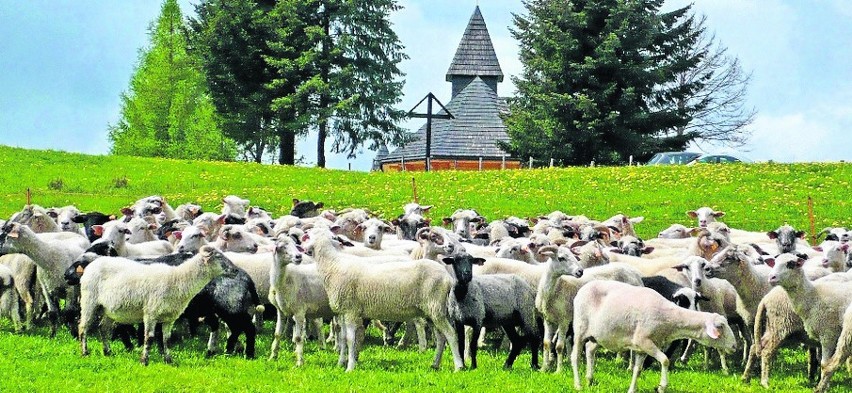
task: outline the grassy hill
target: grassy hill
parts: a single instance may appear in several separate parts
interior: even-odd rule
[[[647,219],[636,227],[646,237],[675,222],[691,224],[683,212],[705,205],[726,211],[725,221],[735,227],[754,230],[771,230],[785,222],[807,229],[807,197],[813,197],[817,230],[829,225],[852,225],[850,216],[852,164],[767,164],[679,167],[618,167],[547,169],[491,172],[367,173],[235,163],[219,163],[88,155],[0,147],[0,217],[7,217],[25,205],[25,189],[31,188],[34,202],[44,206],[76,205],[83,211],[116,212],[141,197],[160,193],[171,203],[197,202],[210,212],[219,210],[222,196],[237,194],[279,215],[289,211],[291,198],[322,200],[331,208],[362,206],[390,218],[412,199],[412,177],[416,180],[420,203],[437,205],[430,216],[436,221],[460,207],[472,207],[491,220],[507,215],[532,216],[556,210],[602,219],[619,212]],[[571,376],[533,372],[529,368],[529,354],[523,353],[512,372],[499,369],[507,353],[480,350],[480,370],[452,374],[448,350],[441,373],[429,370],[433,351],[383,349],[373,330],[357,371],[348,375],[335,366],[336,356],[310,342],[306,349],[306,367],[296,369],[287,346],[278,361],[267,361],[273,323],[268,321],[258,338],[258,361],[224,356],[204,359],[205,339],[186,340],[173,349],[177,366],[166,366],[154,350],[151,367],[138,366],[139,350],[127,352],[114,342],[114,357],[102,357],[97,338],[90,341],[92,356],[81,360],[78,344],[65,329],[54,339],[48,339],[46,327],[20,335],[12,333],[8,320],[0,320],[0,370],[0,391],[123,391],[131,387],[140,391],[460,391],[562,392],[571,389]],[[763,392],[757,381],[743,386],[737,376],[723,376],[717,371],[704,372],[699,352],[688,365],[670,374],[670,391]],[[799,351],[782,351],[770,381],[777,391],[807,392],[805,356]],[[598,385],[585,391],[596,392],[625,391],[631,373],[611,356],[601,355],[597,367]],[[639,383],[640,390],[649,391],[659,381],[659,370],[644,371]],[[842,372],[833,379],[839,390],[852,384],[849,375]]]
[[[852,164],[832,163],[804,164],[746,164],[685,166],[568,168],[482,172],[371,173],[239,163],[206,162],[90,155],[0,147],[0,203],[0,217],[7,217],[24,206],[26,189],[31,188],[34,203],[44,206],[76,205],[83,211],[117,212],[140,197],[156,194],[163,195],[173,206],[187,202],[199,203],[208,211],[221,210],[221,198],[234,193],[278,215],[288,213],[293,198],[323,201],[329,208],[366,207],[387,218],[399,215],[403,204],[412,201],[412,178],[416,180],[419,202],[436,206],[430,216],[437,220],[460,208],[474,208],[490,220],[512,215],[525,217],[543,214],[555,210],[602,219],[621,212],[631,216],[645,216],[647,221],[637,226],[640,235],[651,236],[672,223],[690,223],[684,212],[706,205],[726,212],[725,220],[730,226],[752,230],[770,230],[786,222],[807,230],[807,198],[813,197],[817,230],[833,225],[850,225]]]

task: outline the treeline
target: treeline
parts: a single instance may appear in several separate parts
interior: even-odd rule
[[[403,83],[399,63],[407,58],[388,18],[401,8],[395,0],[201,0],[191,18],[184,19],[175,0],[165,0],[161,14],[149,30],[151,46],[140,51],[139,63],[122,98],[121,121],[109,127],[113,153],[162,157],[260,161],[265,156],[274,155],[280,164],[296,163],[295,140],[314,130],[317,135],[317,166],[325,166],[326,144],[335,152],[355,156],[359,149],[401,144],[405,135],[399,124],[405,114],[398,109]],[[743,106],[750,77],[707,29],[706,20],[687,7],[662,12],[664,0],[524,0],[525,13],[515,15],[511,32],[519,43],[523,72],[513,79],[517,90],[505,119],[512,139],[502,147],[515,157],[565,165],[626,162],[631,155],[640,160],[658,151],[682,149],[691,142],[740,146],[748,139],[754,111]]]

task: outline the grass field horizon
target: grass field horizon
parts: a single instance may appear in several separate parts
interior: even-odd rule
[[[328,208],[365,207],[385,218],[395,217],[412,197],[412,177],[416,180],[419,202],[436,206],[428,215],[435,224],[458,208],[474,208],[491,221],[509,215],[531,217],[557,210],[603,220],[617,213],[646,217],[636,228],[642,237],[651,237],[672,223],[693,224],[684,212],[706,205],[727,213],[723,220],[733,227],[757,231],[773,230],[785,222],[809,231],[807,199],[813,199],[816,230],[850,224],[852,163],[749,164],[642,167],[583,167],[482,172],[373,173],[268,165],[88,155],[0,146],[0,217],[7,218],[25,204],[26,189],[31,188],[33,203],[48,207],[74,204],[83,211],[114,213],[142,197],[162,194],[172,206],[193,201],[208,211],[219,211],[222,197],[234,193],[279,216],[288,212],[293,198],[323,201]],[[0,320],[0,357],[0,391],[124,391],[130,388],[142,391],[374,391],[391,389],[395,391],[572,391],[570,364],[561,375],[532,372],[529,366],[529,353],[522,353],[511,372],[500,369],[507,353],[481,350],[479,369],[454,374],[448,352],[440,372],[429,369],[434,352],[382,348],[374,330],[356,371],[348,374],[336,366],[336,356],[310,342],[306,349],[306,366],[295,368],[291,344],[285,345],[278,361],[267,361],[273,325],[269,320],[258,338],[258,359],[251,361],[232,356],[203,357],[207,337],[187,339],[174,348],[175,366],[164,365],[158,352],[154,349],[149,368],[138,365],[139,349],[127,352],[114,342],[115,356],[103,357],[98,338],[91,340],[92,355],[81,359],[78,345],[65,328],[52,340],[43,326],[23,334],[13,334],[9,320]],[[688,364],[670,374],[669,392],[699,392],[714,389],[727,392],[763,392],[756,379],[746,386],[739,381],[740,366],[734,366],[730,377],[717,370],[703,371],[698,353]],[[782,351],[772,372],[772,391],[809,392],[810,388],[805,377],[806,361],[802,349]],[[604,392],[627,390],[631,372],[610,356],[604,356],[596,368],[598,384],[583,391]],[[651,391],[659,381],[659,369],[644,371],[639,382],[640,391]],[[849,374],[841,371],[833,380],[834,392],[852,386]]]

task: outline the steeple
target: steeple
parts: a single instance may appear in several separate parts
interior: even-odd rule
[[[460,42],[452,62],[446,75],[446,80],[452,83],[452,96],[454,97],[478,76],[497,93],[497,82],[502,82],[504,77],[483,17],[477,5]]]

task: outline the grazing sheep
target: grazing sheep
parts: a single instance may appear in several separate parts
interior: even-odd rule
[[[97,316],[102,314],[105,318],[100,325],[105,356],[110,354],[109,341],[105,335],[112,322],[126,324],[144,323],[144,345],[140,361],[144,365],[148,364],[150,345],[156,323],[162,323],[163,337],[162,354],[166,363],[171,363],[172,359],[168,349],[168,344],[173,324],[194,296],[210,281],[223,273],[227,259],[218,250],[205,245],[196,256],[176,267],[160,264],[143,265],[118,257],[101,257],[89,264],[84,275],[80,278],[81,294],[81,316],[79,326],[82,356],[88,355],[87,332]]]
[[[443,258],[443,262],[452,267],[456,280],[451,296],[455,296],[458,309],[451,309],[450,313],[455,322],[455,326],[460,352],[464,347],[464,325],[472,326],[472,336],[468,344],[471,358],[471,369],[477,369],[477,353],[479,337],[482,327],[491,328],[501,327],[511,342],[511,350],[504,364],[504,369],[511,369],[515,359],[521,352],[525,343],[529,343],[530,350],[532,355],[531,364],[532,369],[538,369],[538,347],[539,339],[534,315],[535,305],[535,292],[532,287],[516,275],[484,275],[474,276],[472,265],[481,265],[486,261],[482,258],[476,258],[467,254],[458,254]],[[515,329],[518,326],[524,331],[525,337],[521,337]]]
[[[345,329],[348,354],[347,371],[354,370],[357,357],[355,338],[357,327],[365,319],[393,320],[402,321],[417,318],[429,318],[440,333],[437,337],[438,344],[433,369],[440,366],[440,354],[447,340],[450,344],[456,370],[460,370],[464,365],[458,346],[455,330],[449,319],[448,307],[455,303],[455,298],[451,293],[454,281],[445,268],[430,260],[419,260],[402,263],[366,264],[352,261],[339,252],[340,243],[335,243],[329,230],[315,229],[309,232],[309,239],[313,244],[313,255],[328,295],[331,308],[341,317]],[[343,365],[345,360],[344,351],[341,351],[338,364]]]
[[[650,355],[661,363],[661,379],[657,392],[663,393],[668,385],[669,360],[660,348],[664,348],[677,339],[690,339],[727,352],[733,351],[736,346],[735,336],[722,315],[689,310],[679,307],[653,290],[612,281],[593,281],[580,288],[575,298],[574,319],[574,346],[571,357],[575,389],[582,389],[578,368],[580,347],[584,346],[587,360],[586,378],[590,386],[593,382],[595,351],[599,345],[611,351],[635,350],[633,377],[628,392],[633,393],[646,356]]]
[[[833,371],[827,367],[836,350],[841,331],[839,322],[843,319],[844,312],[852,302],[852,283],[824,282],[819,280],[812,282],[808,280],[802,269],[805,259],[793,254],[786,253],[780,255],[771,263],[772,269],[768,282],[783,287],[789,296],[795,313],[801,317],[808,336],[818,341],[821,349],[821,382],[816,391],[821,391],[827,387]]]
[[[304,363],[303,355],[307,321],[319,318],[333,318],[334,314],[329,305],[329,300],[316,264],[306,265],[302,264],[302,256],[292,239],[286,236],[280,236],[275,243],[274,261],[271,265],[269,300],[277,309],[277,319],[274,337],[271,349],[270,360],[277,359],[281,338],[284,333],[285,319],[291,315],[295,323],[293,329],[293,341],[295,345],[296,365],[301,367]]]
[[[55,336],[59,321],[59,298],[62,290],[67,289],[63,276],[65,270],[84,250],[77,241],[63,240],[44,241],[27,226],[13,222],[7,222],[3,227],[0,236],[0,245],[8,241],[23,254],[28,255],[37,266],[37,278],[48,307],[48,316],[51,322],[51,337]],[[75,304],[74,296],[70,293],[67,307]],[[68,234],[86,241],[83,236],[77,234],[69,233]]]
[[[18,296],[18,292],[16,288],[13,271],[4,265],[0,265],[0,316],[5,315],[9,316],[13,323],[13,327],[15,331],[20,331],[22,327]]]

